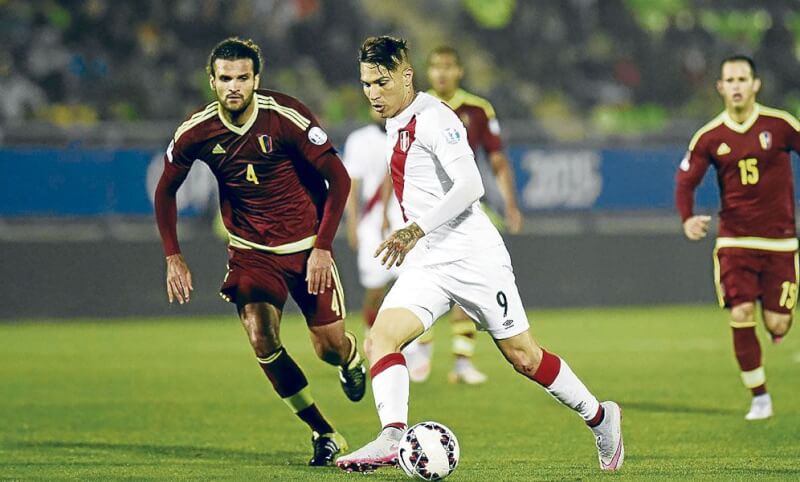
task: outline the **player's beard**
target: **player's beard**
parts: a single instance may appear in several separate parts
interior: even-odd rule
[[[221,102],[227,112],[232,116],[238,115],[245,111],[253,100],[254,96],[254,92],[250,92],[252,93],[246,98],[244,98],[241,104],[238,108],[232,108],[226,99]]]

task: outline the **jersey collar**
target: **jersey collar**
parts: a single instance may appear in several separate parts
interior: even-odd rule
[[[251,101],[254,105],[253,111],[247,121],[241,126],[237,126],[226,120],[222,110],[222,103],[220,102],[217,109],[219,118],[225,127],[236,134],[240,136],[246,133],[255,122],[258,115],[259,107],[258,102],[260,95],[255,92],[253,98]]]
[[[749,117],[742,123],[738,123],[731,118],[727,111],[722,112],[722,119],[724,124],[733,131],[741,134],[747,132],[751,128],[758,118],[760,114],[760,105],[756,102],[754,105],[753,111]]]
[[[436,94],[435,90],[431,89],[428,92],[429,94],[447,104],[451,109],[455,110],[459,108],[466,101],[466,97],[467,93],[461,88],[457,88],[452,97],[448,100],[443,99]]]

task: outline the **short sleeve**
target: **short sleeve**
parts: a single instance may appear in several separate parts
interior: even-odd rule
[[[454,112],[448,109],[437,109],[422,120],[421,128],[418,133],[418,137],[425,147],[431,150],[443,167],[461,158],[466,157],[474,158],[474,154],[467,140],[467,133],[463,124]]]
[[[789,115],[785,123],[786,134],[787,144],[791,150],[793,150],[799,154],[800,154],[800,123],[797,119],[790,115]]]

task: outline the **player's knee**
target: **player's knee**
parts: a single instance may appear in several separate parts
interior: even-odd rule
[[[792,323],[793,319],[791,314],[786,314],[770,312],[764,312],[764,322],[767,329],[773,336],[783,336],[787,334]]]
[[[374,358],[374,356],[382,356],[389,353],[400,351],[401,343],[388,333],[378,329],[372,329],[369,334],[367,343],[370,348],[370,359]]]
[[[517,372],[529,378],[533,378],[533,377],[541,363],[542,357],[541,350],[516,349],[506,353],[506,356],[509,361]]]
[[[755,309],[754,304],[750,302],[739,304],[731,308],[731,318],[733,322],[740,323],[745,323],[754,321]]]

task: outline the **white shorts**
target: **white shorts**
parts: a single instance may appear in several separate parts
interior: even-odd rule
[[[360,282],[363,287],[368,289],[383,288],[398,277],[398,270],[395,266],[388,270],[381,264],[381,258],[375,258],[374,253],[384,238],[379,225],[377,228],[370,224],[362,222],[358,227],[357,233],[358,241],[358,247],[357,260]]]
[[[402,272],[382,303],[380,310],[391,308],[407,308],[420,319],[426,332],[439,317],[449,311],[453,304],[458,304],[477,323],[479,328],[489,332],[494,339],[503,339],[512,337],[528,330],[529,324],[516,284],[509,255],[503,244],[477,255],[452,262],[433,265],[408,266]]]

